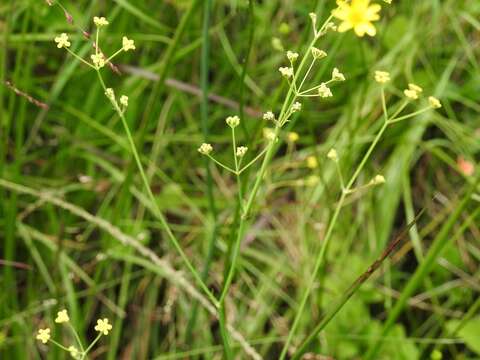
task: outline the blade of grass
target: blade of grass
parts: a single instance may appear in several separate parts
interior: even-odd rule
[[[390,312],[387,319],[384,324],[381,331],[381,336],[386,336],[389,332],[400,314],[405,307],[410,297],[414,292],[422,283],[430,272],[435,264],[437,258],[441,255],[442,251],[449,242],[453,241],[455,237],[449,236],[451,231],[459,219],[471,200],[472,195],[475,191],[480,181],[480,171],[479,171],[473,184],[469,186],[465,194],[455,209],[441,228],[434,240],[423,261],[416,270],[405,286],[400,296]],[[381,349],[381,341],[378,340],[371,343],[364,359],[369,360],[375,359]],[[470,222],[472,219],[470,218],[466,221]]]

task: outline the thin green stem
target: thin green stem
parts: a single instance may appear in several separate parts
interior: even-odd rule
[[[73,56],[78,60],[90,67],[96,70],[96,67],[91,64],[76,54],[68,48],[65,47],[65,50]]]
[[[313,288],[320,269],[322,264],[335,226],[341,209],[343,206],[347,195],[352,186],[365,165],[371,154],[388,126],[388,122],[385,122],[364,156],[356,170],[348,182],[345,188],[342,192],[340,199],[337,204],[331,221],[329,225],[319,253],[317,256],[313,272],[308,284],[307,288],[302,296],[300,304],[297,310],[293,325],[291,327],[280,357],[280,360],[284,359],[286,355],[294,334],[298,326],[309,296]]]
[[[67,348],[61,344],[52,339],[47,340],[52,343],[56,346],[68,352],[69,352],[68,348]]]
[[[340,167],[339,163],[336,159],[335,162],[335,166],[338,176],[340,180],[342,190],[345,190],[345,184],[342,173]]]
[[[78,345],[80,348],[81,352],[85,352],[84,351],[83,345],[79,336],[77,332],[73,326],[72,326],[70,322],[68,322],[68,325],[72,332],[73,333]]]
[[[148,196],[149,197],[154,215],[158,218],[170,241],[178,252],[184,263],[195,279],[198,284],[212,302],[218,309],[219,304],[212,292],[208,288],[198,272],[195,269],[184,252],[172,231],[165,217],[159,208],[150,186],[148,179],[146,175],[132,135],[125,117],[123,113],[116,102],[117,101],[113,101],[114,106],[120,118],[127,136],[128,141],[135,161]],[[97,73],[103,88],[106,92],[106,87],[99,70],[96,70]]]
[[[108,58],[105,62],[107,63],[109,62],[119,54],[123,51],[123,47],[117,51]]]
[[[266,171],[275,151],[275,143],[280,131],[280,128],[285,124],[288,119],[287,115],[292,105],[296,98],[296,91],[294,87],[290,86],[284,102],[277,122],[274,131],[274,136],[267,146],[267,150],[260,169],[257,175],[251,192],[245,205],[243,213],[241,217],[237,235],[234,246],[231,264],[224,282],[223,288],[220,297],[220,303],[223,302],[233,279],[237,264],[241,241],[243,238],[246,227],[247,220],[255,199],[260,186],[264,178]],[[314,38],[309,45],[307,50],[301,61],[294,78],[293,82],[295,82],[305,65],[310,53],[318,38]],[[322,29],[331,18],[331,15],[326,21],[322,27]]]
[[[233,169],[230,168],[214,158],[214,157],[208,154],[207,157],[213,161],[218,165],[228,171],[234,174],[238,173]]]
[[[83,353],[81,359],[81,360],[85,359],[89,352],[93,347],[99,340],[101,338],[102,334],[100,331],[99,334],[97,336],[87,348]]]
[[[242,168],[238,171],[238,173],[239,175],[247,169],[257,161],[265,154],[268,149],[268,146],[267,146],[252,160],[248,163]]]
[[[427,108],[422,109],[412,113],[398,118],[392,117],[393,118],[389,120],[389,123],[392,124],[408,119],[423,113],[432,109],[431,107],[427,107]]]

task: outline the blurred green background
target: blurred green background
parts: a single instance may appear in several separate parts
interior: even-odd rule
[[[111,109],[94,72],[55,46],[53,38],[64,31],[70,35],[73,51],[87,58],[92,49],[79,30],[92,31],[92,16],[103,15],[110,21],[100,41],[106,54],[118,50],[123,35],[135,40],[137,49],[115,59],[121,73],[103,69],[108,86],[131,98],[126,116],[138,146],[156,198],[191,261],[200,272],[209,263],[207,282],[215,292],[221,288],[236,195],[235,178],[198,155],[197,148],[203,141],[213,143],[217,158],[230,164],[230,133],[223,119],[237,113],[242,119],[238,142],[249,146],[251,158],[261,150],[262,113],[269,110],[279,111],[288,87],[277,68],[286,65],[285,50],[304,51],[312,35],[309,12],[314,11],[324,20],[335,5],[334,0],[300,1],[169,1],[149,0],[61,1],[75,21],[70,25],[61,9],[40,0],[2,0],[0,8],[0,359],[62,359],[68,356],[54,347],[39,346],[34,335],[39,326],[52,326],[54,337],[69,342],[70,334],[53,325],[56,311],[66,306],[83,339],[92,339],[95,319],[107,316],[115,325],[111,336],[103,338],[90,358],[111,359],[222,359],[218,321],[197,300],[182,278],[194,283],[151,212],[119,119]],[[362,359],[369,347],[383,341],[377,359],[477,359],[480,355],[479,279],[480,240],[478,191],[449,231],[444,250],[435,257],[432,271],[424,275],[388,334],[381,332],[384,322],[467,188],[475,180],[468,166],[476,169],[480,146],[480,2],[469,0],[394,0],[391,5],[383,4],[376,38],[358,38],[352,33],[329,33],[317,45],[329,53],[309,80],[315,85],[329,78],[333,67],[339,67],[348,80],[334,87],[334,97],[327,100],[305,99],[302,111],[284,128],[283,141],[291,130],[299,134],[298,142],[281,144],[256,201],[251,227],[243,243],[240,267],[227,301],[229,322],[264,359],[277,359],[307,282],[339,191],[339,182],[325,153],[335,145],[343,172],[350,175],[379,127],[382,110],[378,84],[373,81],[374,70],[391,71],[393,81],[386,87],[388,109],[399,106],[406,83],[414,82],[442,100],[443,107],[389,128],[358,181],[365,184],[379,172],[388,180],[385,185],[355,195],[341,213],[322,273],[294,341],[297,346],[331,306],[421,209],[426,211],[396,253],[353,297],[311,347],[310,359]],[[140,241],[181,274],[170,273],[122,242],[117,230]],[[238,359],[250,358],[242,344],[234,343]],[[424,107],[425,99],[408,106],[409,112]],[[208,250],[210,238],[216,239],[213,254]],[[255,168],[245,178],[252,181]]]

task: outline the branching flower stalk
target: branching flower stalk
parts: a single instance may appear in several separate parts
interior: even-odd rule
[[[73,358],[77,360],[86,360],[89,353],[100,339],[103,335],[108,335],[112,328],[112,326],[107,318],[98,319],[94,329],[98,334],[92,342],[85,348],[84,347],[77,332],[71,323],[67,310],[62,310],[58,312],[54,321],[58,324],[66,324],[71,331],[76,341],[78,348],[74,345],[69,345],[68,347],[56,341],[51,338],[51,329],[47,327],[38,330],[36,337],[37,340],[44,344],[49,342],[68,353]]]
[[[418,93],[422,92],[421,88],[415,85],[417,93],[414,98],[407,95],[407,99],[392,116],[389,116],[386,105],[384,85],[387,81],[380,81],[376,81],[382,84],[381,91],[381,99],[384,119],[383,124],[362,159],[345,186],[343,186],[343,177],[338,162],[338,158],[336,150],[332,149],[329,153],[328,157],[334,161],[342,186],[341,194],[334,211],[318,254],[317,255],[312,275],[302,296],[293,324],[290,329],[288,336],[281,354],[280,359],[284,359],[299,323],[310,294],[314,286],[321,267],[324,262],[326,252],[342,208],[345,204],[348,195],[370,186],[383,184],[385,180],[382,175],[377,175],[366,185],[354,188],[355,182],[367,163],[386,130],[391,125],[406,120],[430,110],[437,109],[441,107],[439,100],[431,96],[428,100],[430,105],[422,109],[400,117],[397,116],[405,109],[409,102],[408,100],[413,100],[418,98]],[[408,86],[412,87],[413,83]]]
[[[185,265],[191,273],[202,290],[208,297],[215,307],[219,307],[218,301],[213,294],[208,288],[198,272],[194,267],[184,252],[157,203],[152,191],[131,132],[125,117],[125,112],[128,106],[128,96],[122,95],[119,100],[120,104],[117,100],[113,89],[107,87],[101,73],[101,69],[120,53],[135,50],[135,46],[134,41],[124,36],[122,39],[122,47],[107,59],[100,50],[99,44],[100,34],[100,29],[110,23],[103,17],[94,17],[94,22],[96,26],[96,32],[95,37],[96,41],[94,45],[95,53],[91,55],[92,64],[69,50],[70,44],[67,34],[64,33],[54,38],[58,48],[64,48],[74,57],[91,68],[94,69],[105,94],[114,109],[120,118],[125,131],[132,154],[151,204],[150,209],[155,217],[159,220],[169,239],[180,256]]]

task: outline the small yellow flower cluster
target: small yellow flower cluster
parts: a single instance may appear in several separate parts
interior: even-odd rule
[[[293,77],[294,73],[294,71],[292,67],[281,67],[280,66],[279,71],[283,77],[288,78],[286,79]]]
[[[198,148],[198,152],[199,152],[203,155],[209,155],[213,150],[213,148],[211,144],[207,143],[202,143],[200,147]]]
[[[414,100],[418,100],[419,96],[423,91],[423,89],[419,86],[412,83],[408,83],[408,88],[404,90],[404,95],[409,99]],[[441,103],[437,98],[433,96],[429,96],[428,99],[429,105],[434,109],[438,109],[442,107]]]
[[[84,60],[74,53],[67,49],[71,46],[68,35],[65,32],[54,38],[58,48],[64,48],[68,50],[71,54],[84,63],[89,66],[97,70],[103,68],[106,64],[111,62],[112,59],[122,51],[126,52],[130,50],[136,50],[134,40],[130,39],[123,35],[122,42],[122,46],[120,49],[107,59],[104,55],[100,50],[98,42],[98,36],[100,29],[110,24],[105,17],[100,17],[94,16],[93,21],[97,29],[97,41],[94,45],[95,49],[95,53],[90,56],[92,62],[90,63]]]
[[[423,88],[413,83],[409,83],[407,88],[403,91],[406,98],[410,100],[415,100],[419,99],[420,94],[423,93]],[[374,75],[375,81],[381,84],[385,84],[391,80],[389,72],[384,71],[380,71],[376,70]],[[431,108],[438,109],[442,107],[441,102],[437,98],[433,96],[429,96],[428,101]]]
[[[64,346],[53,340],[51,340],[51,328],[42,328],[37,331],[36,339],[45,344],[50,341],[53,344],[68,352],[74,359],[84,359],[89,351],[93,345],[97,341],[99,337],[103,335],[107,335],[112,330],[112,326],[107,318],[97,320],[97,324],[94,329],[100,333],[95,340],[86,349],[85,351],[79,339],[78,344],[80,347],[80,351],[76,346],[72,345],[68,347]],[[55,319],[53,320],[58,324],[62,324],[69,323],[70,319],[68,312],[64,309],[65,310],[58,311]],[[70,326],[71,330],[75,333],[75,338],[80,339],[74,328]]]
[[[351,2],[337,0],[338,7],[332,11],[332,15],[336,18],[342,21],[338,28],[338,32],[346,32],[352,28],[357,36],[362,37],[366,34],[370,36],[376,36],[376,27],[371,23],[380,19],[379,13],[381,9],[381,6],[377,4],[370,4],[370,0],[351,0]]]
[[[55,37],[54,41],[57,43],[57,47],[60,48],[67,48],[71,46],[71,43],[69,42],[69,38],[67,34],[66,33],[62,33],[62,34],[56,37]]]
[[[375,81],[379,83],[384,84],[390,81],[391,80],[390,75],[391,74],[385,71],[375,71]]]
[[[94,328],[96,331],[104,335],[108,335],[109,331],[112,330],[112,326],[109,322],[108,318],[103,318],[105,319],[99,319],[97,320],[97,324]]]

